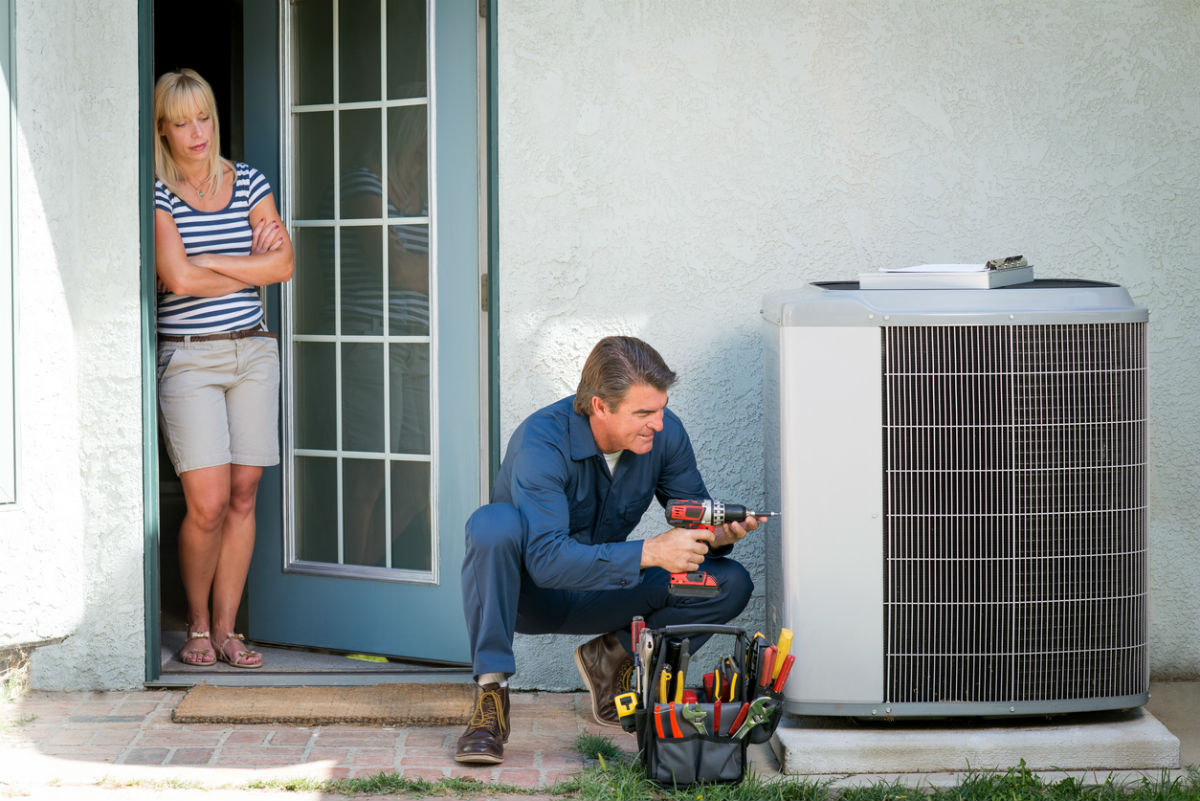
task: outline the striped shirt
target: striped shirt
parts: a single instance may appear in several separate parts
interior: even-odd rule
[[[188,256],[209,253],[228,255],[249,255],[252,243],[252,228],[249,221],[250,210],[271,193],[269,182],[260,172],[240,161],[235,166],[234,187],[230,203],[224,209],[208,212],[194,209],[167,188],[161,180],[155,183],[155,207],[172,214]],[[218,297],[179,296],[169,292],[158,293],[158,333],[177,335],[201,334],[248,329],[259,325],[264,315],[257,288],[249,287],[231,294]]]

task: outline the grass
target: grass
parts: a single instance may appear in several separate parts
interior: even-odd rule
[[[412,798],[446,797],[480,799],[498,796],[551,795],[569,801],[1200,801],[1200,770],[1193,768],[1180,778],[1163,771],[1159,778],[1122,781],[1109,777],[1100,784],[1086,784],[1075,777],[1052,779],[1039,776],[1023,764],[1003,772],[970,772],[953,788],[911,787],[892,782],[880,782],[860,787],[834,788],[830,780],[805,777],[765,778],[749,770],[743,782],[736,785],[702,785],[688,789],[662,789],[648,781],[637,757],[618,748],[608,736],[584,735],[576,742],[576,751],[594,762],[578,774],[547,789],[536,790],[449,776],[436,781],[408,778],[382,772],[372,776],[324,781],[306,778],[255,780],[237,788],[289,792],[310,792],[348,797],[363,796],[392,796]],[[106,787],[131,786],[177,789],[226,789],[170,780],[115,782],[106,778],[101,784]]]
[[[802,777],[765,778],[749,770],[741,785],[703,785],[687,789],[662,789],[647,780],[640,764],[603,737],[586,736],[579,739],[576,749],[597,762],[575,777],[552,788],[553,795],[584,801],[621,801],[625,799],[656,801],[1200,801],[1200,770],[1190,768],[1186,777],[1172,777],[1166,771],[1156,780],[1119,781],[1110,776],[1101,784],[1087,784],[1072,776],[1056,780],[1037,775],[1023,763],[1004,772],[969,772],[957,786],[948,788],[912,787],[893,782],[881,782],[859,787],[834,788],[831,781]]]
[[[4,653],[4,659],[0,663],[4,667],[0,672],[0,701],[7,703],[13,703],[20,699],[29,689],[29,666],[28,651],[18,649]]]
[[[500,784],[486,783],[472,778],[445,777],[435,781],[417,778],[406,778],[393,773],[381,772],[372,776],[368,776],[334,780],[321,780],[301,778],[278,780],[257,780],[243,785],[247,789],[256,789],[297,792],[314,792],[347,796],[372,795],[400,795],[412,797],[436,797],[481,798],[501,794],[529,795],[531,791],[525,788]]]
[[[28,715],[10,719],[0,719],[0,732],[17,729],[29,724],[37,719],[37,715]]]

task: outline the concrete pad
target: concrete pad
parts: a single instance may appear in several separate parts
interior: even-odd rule
[[[920,773],[1002,770],[1019,765],[1022,758],[1030,770],[1128,770],[1171,769],[1180,767],[1180,740],[1144,708],[1129,711],[1065,715],[1052,718],[1027,718],[1013,721],[988,719],[941,719],[934,721],[884,721],[821,717],[785,717],[771,741],[783,774]]]

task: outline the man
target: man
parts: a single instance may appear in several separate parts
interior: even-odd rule
[[[754,587],[746,569],[726,555],[759,521],[728,524],[715,532],[675,528],[648,540],[625,541],[653,499],[709,498],[683,424],[666,406],[675,375],[651,346],[630,336],[601,339],[587,358],[576,393],[534,413],[513,432],[489,504],[478,509],[467,522],[462,582],[465,613],[478,692],[474,713],[456,748],[457,762],[499,764],[509,733],[508,677],[517,671],[512,646],[514,633],[601,634],[575,650],[575,662],[592,698],[593,715],[601,724],[619,726],[613,698],[628,688],[632,665],[629,626],[634,615],[642,615],[650,628],[676,624],[725,623],[743,610]],[[680,597],[668,593],[669,574],[697,570],[702,563],[721,585],[716,598]],[[693,653],[704,638],[692,638]]]

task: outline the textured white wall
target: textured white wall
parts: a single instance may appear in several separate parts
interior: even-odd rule
[[[1200,62],[1200,5],[1172,0],[978,3],[760,0],[616,0],[604,3],[507,0],[499,6],[500,349],[502,442],[529,411],[572,391],[585,354],[597,338],[610,333],[634,333],[655,345],[683,378],[670,402],[688,424],[711,491],[719,498],[757,504],[763,497],[760,298],[817,279],[854,278],[859,271],[921,262],[972,261],[1023,252],[1041,277],[1089,277],[1120,283],[1151,312],[1152,667],[1158,677],[1200,675],[1200,558],[1196,480],[1200,449],[1194,272],[1200,247]],[[520,686],[578,687],[566,640],[537,637],[519,641]],[[745,619],[752,629],[764,624],[761,585]],[[738,553],[762,579],[762,550],[752,544]]]
[[[45,690],[138,686],[144,677],[141,415],[138,183],[137,0],[44,3],[37,0],[18,0],[16,7],[16,99],[18,106],[17,400],[19,426],[18,505],[0,511],[0,646],[66,638],[34,652],[32,682]]]

